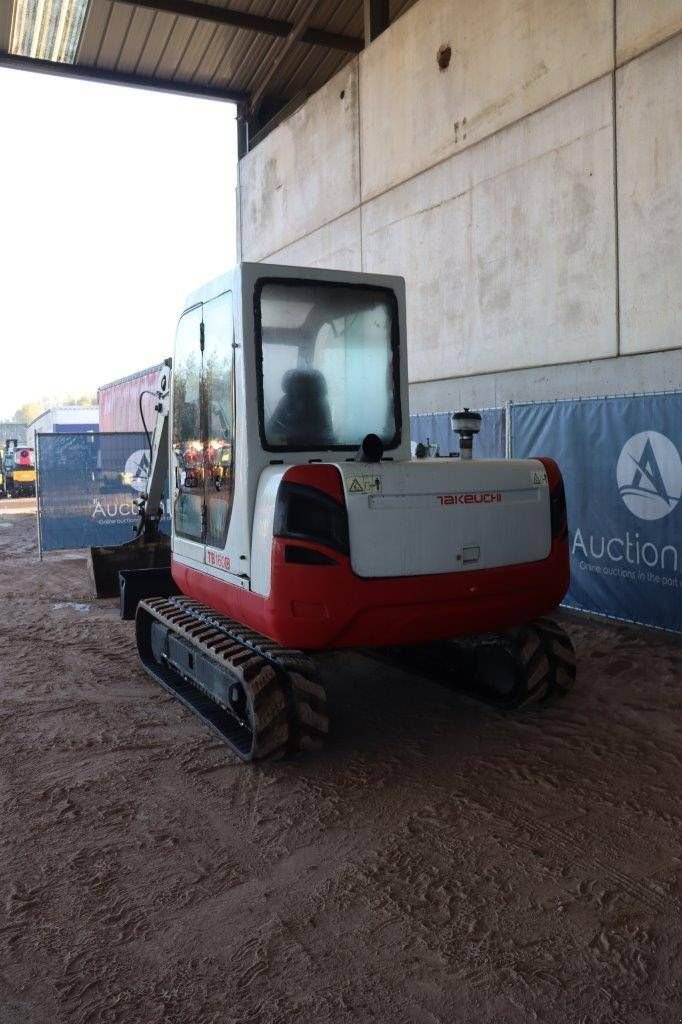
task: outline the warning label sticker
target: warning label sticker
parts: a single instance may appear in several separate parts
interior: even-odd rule
[[[533,470],[531,477],[531,482],[533,486],[542,486],[547,480],[546,471],[537,471]]]
[[[349,482],[348,490],[350,494],[377,494],[381,492],[381,478],[375,475],[364,475],[351,478]]]

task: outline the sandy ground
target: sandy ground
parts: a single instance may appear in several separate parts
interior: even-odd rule
[[[501,714],[422,680],[355,655],[329,656],[322,667],[333,714],[333,737],[323,754],[273,767],[242,767],[202,726],[138,670],[131,624],[119,622],[114,602],[92,602],[83,558],[72,553],[37,563],[33,517],[17,503],[0,503],[0,822],[0,1021],[4,1024],[121,1022],[135,1024],[274,1024],[278,1022],[385,1022],[389,1024],[526,1024],[531,1021],[585,1024],[677,1021],[681,1020],[682,643],[648,631],[564,617],[580,656],[576,693],[559,703],[520,714]]]

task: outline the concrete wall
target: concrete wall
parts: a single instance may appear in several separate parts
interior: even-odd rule
[[[619,187],[620,291],[621,297],[621,351],[629,353],[649,349],[669,349],[682,345],[682,33],[619,69],[616,76],[618,101],[617,120]]]
[[[682,31],[682,6],[678,0],[618,0],[616,10],[617,63],[620,65]]]
[[[658,388],[663,380],[682,381],[682,32],[682,0],[459,0],[421,0],[240,162],[241,258],[402,274],[407,281],[410,378],[415,409],[449,408],[460,393],[480,395],[530,389],[534,398]],[[450,61],[441,69],[436,56],[450,48]]]
[[[451,155],[463,150],[604,74],[609,69],[612,49],[611,0],[442,0],[423,0],[399,19],[360,57],[363,201]],[[437,50],[448,45],[451,50],[450,65],[442,71],[437,62]]]
[[[403,274],[407,281],[410,339],[410,379],[414,381],[537,365],[562,359],[616,354],[613,180],[609,172],[613,142],[610,80],[602,79],[379,196],[362,208],[364,265],[378,271]]]
[[[355,60],[335,75],[331,81],[261,143],[240,164],[240,216],[243,259],[261,261],[291,242],[301,238],[334,221],[347,211],[357,207],[360,199],[360,182],[358,136],[358,68]]]

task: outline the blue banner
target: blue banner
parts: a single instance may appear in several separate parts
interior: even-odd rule
[[[459,452],[459,437],[452,430],[451,413],[441,412],[428,414],[414,414],[410,416],[410,432],[412,442],[430,443],[438,445],[440,456],[447,456],[451,453]],[[480,411],[482,418],[481,431],[474,440],[474,458],[505,458],[505,408],[491,408]]]
[[[571,556],[572,582],[565,603],[580,609],[682,632],[682,393],[513,406],[511,420],[512,456],[516,457],[547,455],[555,458],[563,472],[566,489]]]
[[[145,491],[150,461],[148,444],[144,433],[88,433],[37,434],[37,503],[42,550],[51,550],[116,545],[132,540],[138,517],[133,501]],[[170,518],[166,515],[162,521],[162,530],[170,533]]]

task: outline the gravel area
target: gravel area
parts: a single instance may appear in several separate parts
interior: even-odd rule
[[[640,1024],[671,1024],[682,1019],[682,869],[682,641],[640,628],[562,616],[580,659],[577,689],[566,699],[522,713],[500,713],[425,680],[355,654],[326,655],[319,666],[329,694],[333,732],[325,752],[270,767],[242,766],[191,716],[138,668],[132,624],[119,621],[115,601],[93,601],[82,553],[53,554],[38,562],[32,505],[0,501],[0,1022],[6,1024],[269,1024],[347,1022],[394,1024]]]

